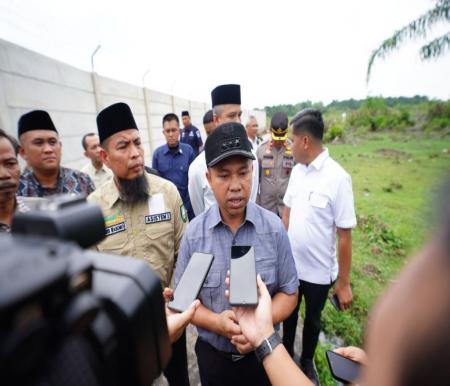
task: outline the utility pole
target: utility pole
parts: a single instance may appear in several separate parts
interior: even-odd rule
[[[100,49],[102,45],[98,45],[91,55],[91,71],[93,86],[94,95],[96,104],[96,110],[97,114],[101,109],[102,107],[101,103],[101,99],[98,82],[98,78],[94,68],[94,57]]]

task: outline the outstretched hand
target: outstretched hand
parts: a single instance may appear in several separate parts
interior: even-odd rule
[[[187,310],[181,313],[172,311],[167,307],[167,303],[172,299],[173,295],[173,290],[169,288],[165,288],[163,291],[163,296],[166,304],[165,307],[166,317],[170,340],[172,344],[181,336],[185,328],[190,322],[194,316],[196,311],[200,304],[200,300],[195,300],[189,307]]]
[[[257,275],[258,296],[258,303],[257,307],[245,306],[232,307],[235,314],[243,335],[248,341],[253,348],[258,347],[264,339],[271,335],[274,331],[272,320],[272,308],[271,297],[266,287],[259,274]],[[226,280],[226,284],[229,289],[230,278],[228,272]],[[232,338],[237,342],[243,342],[240,338],[234,337]],[[229,298],[229,290],[226,290],[226,297]]]

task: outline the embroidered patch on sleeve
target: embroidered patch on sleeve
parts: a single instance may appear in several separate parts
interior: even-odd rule
[[[187,211],[183,204],[180,207],[180,212],[181,218],[183,222],[186,222],[188,217],[187,215]]]

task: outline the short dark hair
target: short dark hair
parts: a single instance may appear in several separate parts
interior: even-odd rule
[[[163,127],[165,122],[169,122],[175,120],[179,126],[179,119],[177,115],[173,113],[169,113],[165,115],[164,116],[162,120]]]
[[[307,108],[299,112],[292,118],[291,122],[292,130],[295,135],[299,135],[300,133],[305,131],[312,135],[315,138],[321,140],[323,139],[324,129],[324,124],[321,112],[319,110],[311,108]]]
[[[16,157],[17,156],[19,151],[19,145],[17,140],[11,136],[7,134],[4,130],[0,128],[0,138],[6,138],[11,144],[15,152]]]
[[[209,123],[213,122],[213,110],[211,109],[204,114],[203,119],[203,123],[204,125]]]
[[[89,133],[85,134],[82,138],[82,145],[85,151],[86,150],[87,150],[86,138],[88,137],[98,135],[92,132]]]

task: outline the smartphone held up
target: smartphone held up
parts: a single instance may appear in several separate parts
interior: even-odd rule
[[[191,257],[187,266],[174,292],[173,300],[167,304],[169,308],[174,311],[181,312],[185,311],[198,296],[210,269],[214,258],[212,254],[208,254],[195,252]]]
[[[254,248],[250,246],[231,246],[230,281],[229,300],[231,306],[256,306],[258,303],[258,298],[256,276],[256,266]]]

